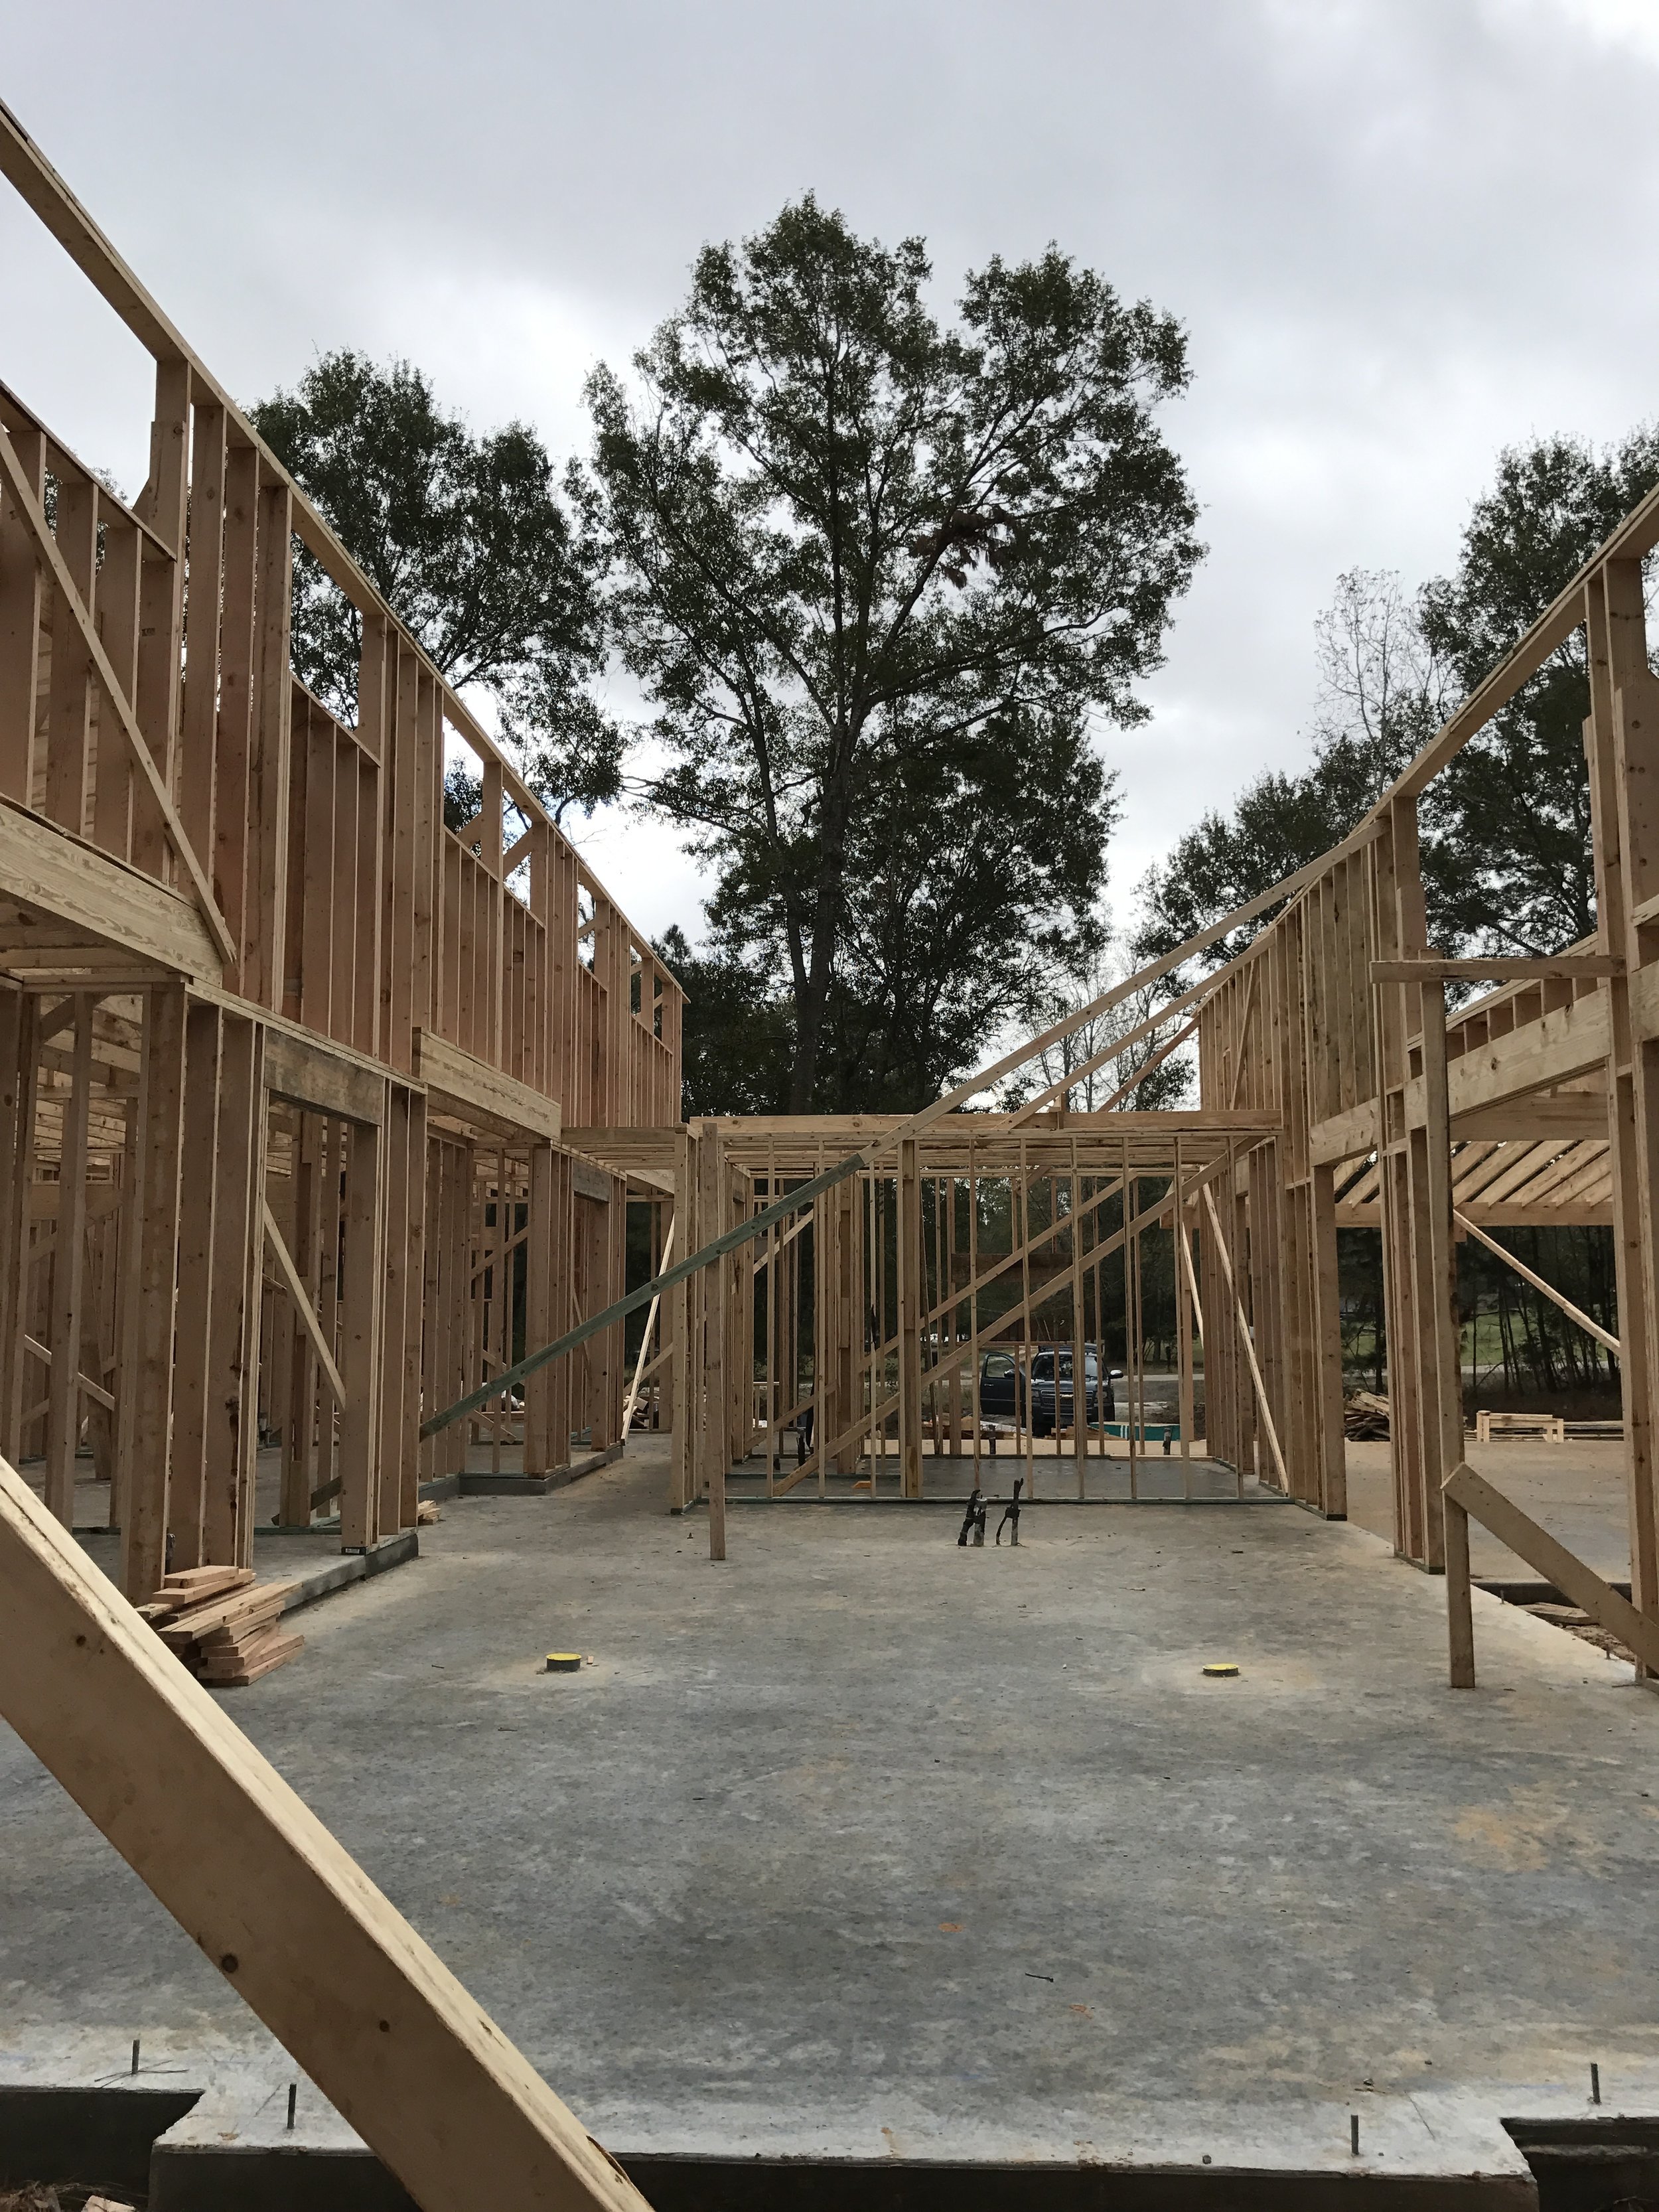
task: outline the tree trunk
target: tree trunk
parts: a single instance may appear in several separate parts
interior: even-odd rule
[[[842,770],[822,793],[823,837],[813,908],[811,957],[805,995],[796,993],[796,1042],[791,1079],[789,1110],[795,1115],[811,1112],[842,901],[847,823],[849,809],[848,773]]]

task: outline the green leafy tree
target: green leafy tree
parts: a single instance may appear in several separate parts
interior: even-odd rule
[[[1474,690],[1659,477],[1659,430],[1640,428],[1621,444],[1601,452],[1580,441],[1556,437],[1502,453],[1493,488],[1474,506],[1455,572],[1407,599],[1396,577],[1356,570],[1340,579],[1337,602],[1317,624],[1319,708],[1310,766],[1300,774],[1266,773],[1248,785],[1231,810],[1207,813],[1144,882],[1140,957],[1161,954],[1328,848],[1355,826],[1457,702]],[[1422,863],[1431,939],[1444,950],[1546,954],[1592,933],[1595,924],[1589,790],[1581,732],[1589,702],[1583,638],[1575,632],[1431,784],[1419,803]],[[1212,947],[1204,964],[1213,967],[1242,948],[1270,914]]]
[[[1067,728],[1056,720],[1041,733],[1047,744],[1017,751],[966,737],[955,748],[908,754],[883,764],[885,786],[854,818],[842,946],[826,1008],[814,1103],[827,1111],[904,1111],[932,1097],[1012,1018],[1030,1025],[1033,1006],[1046,1002],[1056,969],[1086,955],[1098,932],[1088,903],[1098,878],[1100,834],[1117,811],[1108,780],[1080,723]],[[788,1104],[795,1018],[786,948],[771,932],[757,935],[753,906],[723,885],[707,909],[715,933],[694,959],[695,990],[711,994],[707,1054],[686,1087],[699,1112],[784,1111]],[[1073,810],[1037,851],[985,834],[985,823],[1042,806],[1056,787],[1087,793],[1091,803]],[[757,1068],[755,1037],[763,1036],[767,1053],[783,1052],[766,1078]],[[742,1008],[756,1032],[727,1018]]]
[[[1619,1361],[1493,1255],[1469,1238],[1458,1247],[1458,1304],[1464,1321],[1473,1325],[1469,1400],[1474,1404],[1523,1401],[1553,1410],[1596,1395],[1618,1398]],[[1498,1241],[1615,1335],[1619,1329],[1613,1232],[1602,1224],[1506,1227],[1496,1231]]]
[[[688,994],[682,1015],[682,1114],[686,1117],[775,1113],[782,1110],[793,1041],[791,1005],[742,954],[716,942],[695,951],[681,928],[671,925],[653,948]]]
[[[1227,813],[1209,813],[1146,880],[1138,955],[1162,953],[1330,847],[1356,824],[1443,719],[1447,706],[1475,689],[1659,477],[1659,431],[1640,428],[1620,445],[1601,453],[1583,441],[1555,437],[1501,454],[1493,487],[1474,507],[1454,573],[1407,599],[1395,578],[1352,572],[1318,629],[1321,714],[1308,769],[1256,778]],[[1545,954],[1591,933],[1595,926],[1594,858],[1582,726],[1589,705],[1583,639],[1575,633],[1431,784],[1419,802],[1420,845],[1430,938],[1444,950]],[[1495,1349],[1503,1395],[1513,1399],[1611,1389],[1611,1365],[1544,1300],[1472,1243],[1459,1249],[1460,1301],[1478,1324],[1478,1388],[1490,1391]],[[1345,1359],[1384,1389],[1386,1357],[1380,1249],[1374,1232],[1343,1230],[1340,1237]],[[1523,1257],[1613,1328],[1611,1235],[1595,1228],[1516,1231]],[[1271,918],[1266,915],[1211,950],[1203,964],[1218,965]]]
[[[1431,785],[1423,815],[1436,851],[1431,897],[1431,933],[1448,948],[1545,955],[1591,933],[1596,926],[1589,798],[1582,732],[1589,702],[1583,636],[1576,631]],[[1646,427],[1604,452],[1576,439],[1552,438],[1501,454],[1495,486],[1474,507],[1454,575],[1426,585],[1419,603],[1422,635],[1458,695],[1467,694],[1506,654],[1623,517],[1659,480],[1659,430]]]
[[[504,737],[526,780],[557,812],[572,803],[588,808],[617,791],[620,738],[587,688],[605,664],[606,641],[599,553],[586,525],[581,477],[569,474],[562,500],[548,453],[528,427],[514,422],[480,438],[439,404],[428,379],[405,361],[384,368],[348,349],[319,357],[291,392],[280,391],[248,409],[251,421],[329,521],[365,573],[455,687],[481,689],[495,702]],[[297,673],[332,712],[354,719],[361,649],[361,617],[311,555],[296,548],[293,657]]]
[[[1056,250],[1018,267],[995,259],[965,280],[958,324],[943,328],[925,301],[931,270],[921,240],[885,250],[807,196],[756,239],[701,253],[688,301],[635,360],[635,390],[603,368],[588,385],[623,653],[653,703],[653,768],[633,785],[637,797],[685,827],[719,872],[711,917],[721,939],[782,969],[793,1012],[792,1109],[850,1098],[873,1049],[875,1085],[894,1098],[938,1086],[994,1018],[1006,986],[994,975],[975,1018],[957,1018],[1007,939],[1075,948],[1103,883],[1111,785],[1084,741],[1086,710],[1126,724],[1142,715],[1132,685],[1158,664],[1168,612],[1199,556],[1191,494],[1153,415],[1188,380],[1182,330],[1145,303],[1131,306]],[[944,808],[937,854],[912,807]],[[950,912],[949,944],[920,942]],[[1005,763],[1040,761],[1049,782]]]
[[[951,747],[926,747],[878,758],[850,829],[841,944],[826,1009],[814,1097],[827,1110],[908,1110],[927,1101],[983,1054],[1006,1022],[1026,1019],[1032,1000],[1057,969],[1086,957],[1099,934],[1094,913],[1106,840],[1117,813],[1110,783],[1080,718],[1054,714],[1032,723],[1024,745],[998,744],[995,731],[965,732]],[[770,973],[787,974],[787,946],[772,940],[763,952]],[[1042,835],[999,836],[997,823],[1046,823]],[[1050,793],[1071,795],[1064,813],[1050,814]],[[718,895],[710,913],[726,911]]]

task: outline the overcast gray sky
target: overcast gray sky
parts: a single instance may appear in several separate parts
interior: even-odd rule
[[[1543,432],[1612,441],[1658,411],[1659,0],[1133,0],[770,4],[416,0],[288,0],[282,8],[86,0],[9,23],[3,96],[220,376],[246,398],[295,378],[316,352],[343,344],[411,357],[479,427],[527,417],[560,454],[585,441],[579,386],[595,358],[621,362],[678,297],[701,243],[754,230],[808,186],[874,236],[926,235],[944,289],[994,251],[1022,258],[1051,240],[1187,324],[1194,381],[1164,421],[1201,501],[1209,556],[1177,617],[1145,727],[1103,737],[1127,802],[1111,866],[1120,914],[1149,860],[1262,765],[1300,759],[1312,700],[1312,623],[1343,567],[1397,568],[1411,583],[1444,568],[1500,446]],[[118,337],[21,206],[0,187],[0,375],[131,490],[143,477],[148,381],[136,346]],[[637,923],[696,925],[697,879],[666,834],[614,816],[574,830]]]

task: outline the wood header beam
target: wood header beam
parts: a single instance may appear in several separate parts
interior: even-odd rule
[[[511,1076],[490,1067],[428,1030],[416,1031],[415,1060],[416,1078],[426,1085],[433,1105],[476,1120],[492,1131],[559,1143],[562,1126],[561,1107]]]
[[[1460,958],[1428,957],[1371,961],[1370,971],[1373,984],[1433,983],[1454,981],[1499,983],[1519,981],[1601,979],[1625,974],[1626,963],[1621,956],[1601,954],[1564,954],[1543,957]]]
[[[334,1052],[320,1042],[267,1023],[265,1026],[264,1082],[269,1092],[308,1109],[373,1127],[382,1126],[385,1117],[386,1078],[384,1071]]]
[[[201,983],[219,984],[223,970],[218,950],[195,905],[156,880],[64,829],[0,798],[0,878],[9,898],[24,900],[56,917],[74,916],[92,932],[136,957]]]
[[[1528,1095],[1516,1100],[1452,1114],[1449,1127],[1454,1140],[1534,1141],[1546,1137],[1566,1136],[1588,1140],[1607,1139],[1607,1099],[1599,1091],[1583,1091],[1550,1095]]]

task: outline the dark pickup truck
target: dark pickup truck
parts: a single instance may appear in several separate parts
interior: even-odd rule
[[[1029,1375],[1030,1425],[1035,1435],[1050,1435],[1055,1431],[1056,1359],[1059,1364],[1059,1427],[1069,1427],[1073,1423],[1074,1398],[1072,1352],[1049,1349],[1037,1351],[1030,1358]],[[1013,1419],[1024,1417],[1028,1387],[1026,1376],[1019,1371],[1012,1352],[993,1351],[981,1355],[979,1381],[980,1411],[982,1418]],[[1103,1382],[1094,1347],[1085,1350],[1085,1401],[1086,1421],[1093,1425],[1115,1419],[1114,1383],[1122,1370],[1109,1370]]]

